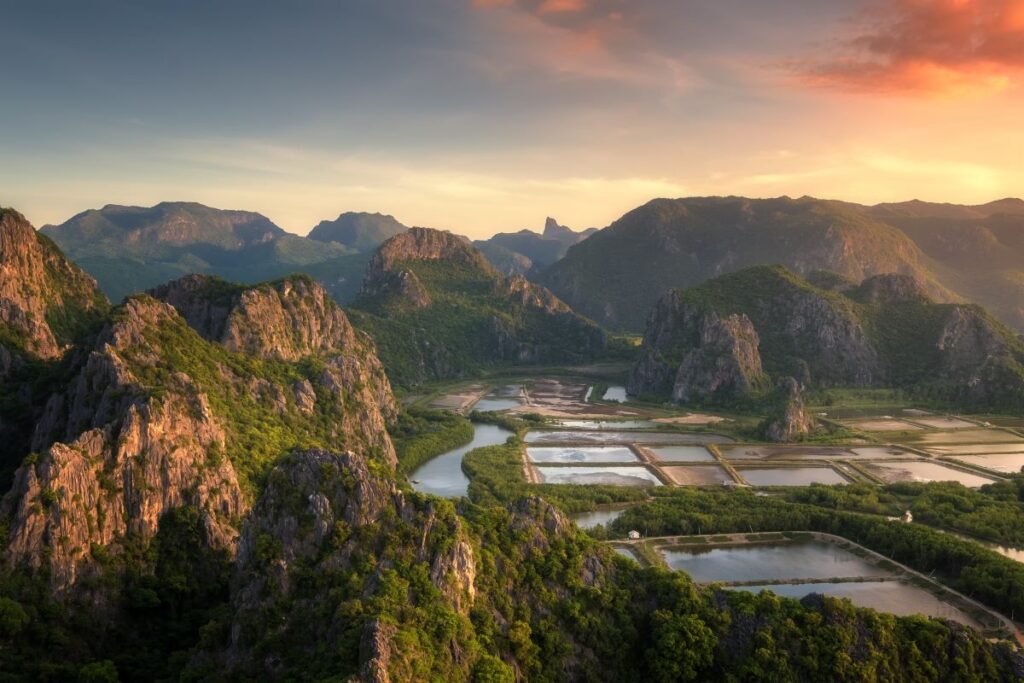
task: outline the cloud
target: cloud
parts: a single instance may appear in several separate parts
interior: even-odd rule
[[[798,60],[791,65],[802,81],[815,85],[862,92],[922,94],[953,97],[1006,90],[1017,85],[1024,76],[1024,0],[892,0],[868,8],[874,20],[859,21],[857,34],[842,41],[840,50],[820,57]]]

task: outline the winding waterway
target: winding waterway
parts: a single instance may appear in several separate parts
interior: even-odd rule
[[[462,470],[461,465],[464,455],[470,451],[482,447],[502,444],[514,433],[499,426],[487,424],[474,424],[474,438],[466,445],[435,457],[418,468],[409,476],[415,491],[451,498],[455,498],[467,495],[469,482]]]

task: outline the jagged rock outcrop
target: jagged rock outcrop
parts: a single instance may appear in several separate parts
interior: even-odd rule
[[[777,266],[752,268],[715,279],[690,290],[675,290],[663,297],[650,316],[644,338],[642,357],[634,367],[628,389],[633,394],[653,394],[685,401],[695,396],[679,387],[708,385],[717,375],[730,376],[723,368],[736,368],[736,350],[743,347],[727,341],[723,332],[718,345],[703,340],[708,316],[745,316],[756,334],[764,371],[776,377],[793,376],[802,386],[857,386],[898,387],[933,398],[939,395],[966,407],[1024,406],[1024,343],[980,307],[960,304],[942,304],[931,301],[920,284],[908,276],[896,274],[872,276],[856,287],[839,292],[820,289],[788,270]]]
[[[57,359],[108,307],[106,300],[98,290],[95,281],[61,254],[49,239],[37,233],[28,221],[15,210],[0,208],[0,347],[5,360],[0,363],[0,373],[14,366],[13,356],[22,352],[41,359]]]
[[[605,335],[594,323],[578,315],[547,290],[516,274],[504,277],[469,242],[449,233],[423,228],[413,228],[385,242],[370,262],[360,298],[353,304],[355,321],[372,335],[394,380],[407,385],[467,373],[479,366],[506,361],[529,363],[587,360],[605,347]]]
[[[772,412],[765,426],[764,435],[766,440],[781,443],[799,440],[813,431],[815,427],[815,422],[805,409],[803,395],[800,384],[793,377],[783,377],[777,384],[771,399],[773,404]]]
[[[388,422],[397,416],[397,407],[389,382],[369,337],[353,327],[343,310],[331,299],[320,285],[306,276],[291,276],[278,281],[252,286],[230,284],[210,276],[190,275],[152,290],[153,297],[171,304],[201,336],[230,350],[261,358],[296,361],[312,356],[327,359],[318,386],[327,388],[341,400],[354,392],[362,396],[354,403],[366,407],[354,420],[350,431],[354,434],[362,422],[367,433],[383,433],[377,412]],[[306,413],[310,412],[316,400],[315,388],[307,382],[295,387],[295,397]],[[390,450],[388,444],[380,443],[385,449]]]
[[[443,261],[447,263],[488,271],[494,270],[480,252],[475,249],[465,239],[448,232],[427,228],[414,227],[385,241],[374,255],[369,264],[364,282],[364,293],[372,293],[375,281],[386,274],[395,271],[404,263],[415,261]]]
[[[53,588],[63,592],[96,569],[100,554],[116,553],[119,545],[128,538],[147,542],[156,535],[162,515],[175,508],[188,505],[198,510],[208,544],[232,551],[237,533],[232,524],[247,508],[233,465],[218,455],[224,451],[226,435],[222,423],[213,414],[206,395],[187,374],[176,372],[165,377],[159,394],[146,390],[122,353],[148,345],[147,333],[177,316],[172,308],[149,299],[128,302],[119,320],[106,327],[66,394],[53,397],[37,430],[36,444],[42,452],[28,459],[16,472],[14,486],[4,499],[0,512],[11,528],[6,557],[8,563],[47,566]]]
[[[447,503],[408,497],[389,479],[374,472],[365,458],[350,452],[339,454],[316,450],[293,454],[270,473],[267,485],[243,527],[231,600],[234,617],[229,648],[222,657],[229,668],[262,678],[277,676],[273,661],[257,659],[255,646],[269,635],[262,626],[268,614],[280,614],[274,619],[276,635],[301,634],[311,653],[323,642],[337,642],[346,630],[357,626],[362,635],[361,658],[368,681],[403,680],[389,677],[391,668],[401,666],[392,662],[394,628],[370,618],[360,627],[316,608],[317,596],[304,594],[300,581],[311,571],[327,576],[348,575],[345,599],[371,600],[394,562],[422,564],[428,577],[454,613],[467,614],[475,597],[476,558],[458,517]]]
[[[762,386],[765,380],[759,352],[759,339],[749,319],[744,315],[732,315],[722,318],[711,312],[702,319],[698,346],[687,353],[679,366],[672,391],[672,400],[679,402],[717,398],[735,398],[749,394]]]
[[[778,375],[797,375],[823,385],[870,386],[882,378],[878,354],[850,302],[840,295],[817,289],[781,267],[757,267],[716,279],[692,290],[672,290],[659,301],[649,317],[643,341],[643,354],[633,370],[628,390],[633,395],[649,394],[674,395],[678,401],[707,396],[707,391],[698,387],[729,386],[728,376],[749,378],[736,384],[741,393],[764,386],[748,380],[761,370]],[[754,364],[750,340],[756,340],[754,348],[760,350],[760,362]],[[690,384],[699,388],[692,392],[686,389]],[[715,367],[716,359],[721,359],[722,367]],[[711,314],[719,320],[712,324]]]

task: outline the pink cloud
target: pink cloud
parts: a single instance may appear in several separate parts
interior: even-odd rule
[[[1016,84],[1024,73],[1024,0],[894,0],[872,8],[875,21],[864,23],[856,36],[843,42],[841,50],[818,58],[801,60],[793,65],[802,80],[813,84],[849,90],[886,93],[899,92],[951,96],[1007,89]]]

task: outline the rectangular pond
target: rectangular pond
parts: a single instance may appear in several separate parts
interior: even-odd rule
[[[1009,432],[999,429],[989,429],[980,428],[948,432],[933,432],[925,433],[915,437],[916,443],[933,444],[970,444],[993,443],[1013,443],[1024,444],[1024,440]]]
[[[530,431],[525,438],[526,443],[619,443],[623,444],[636,443],[672,444],[730,443],[731,439],[722,435],[701,433],[680,433],[667,431],[659,432],[624,431],[582,431],[560,430],[558,431]]]
[[[511,384],[493,388],[488,394],[483,397],[472,406],[473,410],[481,412],[509,410],[523,405],[524,401],[523,395],[525,388],[521,385]]]
[[[959,445],[949,445],[929,446],[927,451],[941,455],[982,454],[1007,453],[1024,453],[1024,443],[1003,443],[999,444],[981,444]]]
[[[955,417],[945,416],[916,417],[911,418],[915,423],[938,429],[956,429],[975,428],[978,426],[976,423]]]
[[[1003,472],[1009,474],[1015,474],[1019,472],[1024,465],[1024,453],[994,453],[989,454],[962,456],[958,456],[957,460],[970,464],[999,472]]]
[[[538,466],[535,468],[541,483],[552,484],[610,485],[625,486],[661,486],[661,482],[647,467],[574,467]]]
[[[661,470],[678,486],[693,486],[722,485],[735,483],[733,479],[725,469],[718,465],[689,465],[685,466],[662,466]]]
[[[922,430],[923,427],[894,418],[879,418],[875,419],[849,420],[844,422],[845,425],[851,428],[863,431],[909,431]]]
[[[563,419],[556,421],[556,424],[569,429],[588,430],[615,430],[648,429],[657,428],[658,423],[650,420],[608,420],[586,419]]]
[[[994,479],[980,475],[966,472],[935,462],[921,460],[904,462],[873,462],[864,464],[864,468],[887,483],[908,482],[928,482],[951,481],[959,482],[967,487],[976,488],[986,484],[993,483]]]
[[[692,446],[684,445],[682,446],[652,446],[646,448],[659,462],[715,462],[714,456],[703,446]]]
[[[632,463],[640,461],[630,448],[622,446],[572,446],[538,447],[531,446],[527,448],[527,456],[532,462],[542,464],[565,464],[588,463],[600,464],[615,463]]]
[[[919,614],[947,619],[977,628],[982,626],[958,608],[943,601],[925,589],[901,580],[890,581],[806,583],[765,585],[734,587],[734,589],[757,593],[766,590],[781,596],[800,599],[811,593],[817,593],[850,600],[854,605],[900,616]]]
[[[756,543],[745,545],[703,548],[658,548],[669,568],[686,572],[698,583],[769,581],[795,579],[821,579],[863,577],[889,577],[891,573],[852,553],[826,541],[807,541],[776,543]]]
[[[627,399],[626,390],[624,386],[613,385],[608,386],[602,397],[602,400],[616,402],[625,402]]]
[[[865,446],[861,447],[854,447],[849,450],[858,458],[874,458],[878,459],[885,458],[914,456],[911,452],[898,447],[886,446]]]
[[[841,484],[847,484],[848,480],[830,467],[778,467],[776,468],[746,468],[738,470],[740,475],[752,486],[808,486],[815,483],[828,485]]]
[[[755,445],[742,445],[740,446],[725,446],[720,449],[724,457],[729,460],[798,460],[805,459],[818,460],[844,459],[852,457],[852,453],[847,449],[840,447],[773,446]]]

